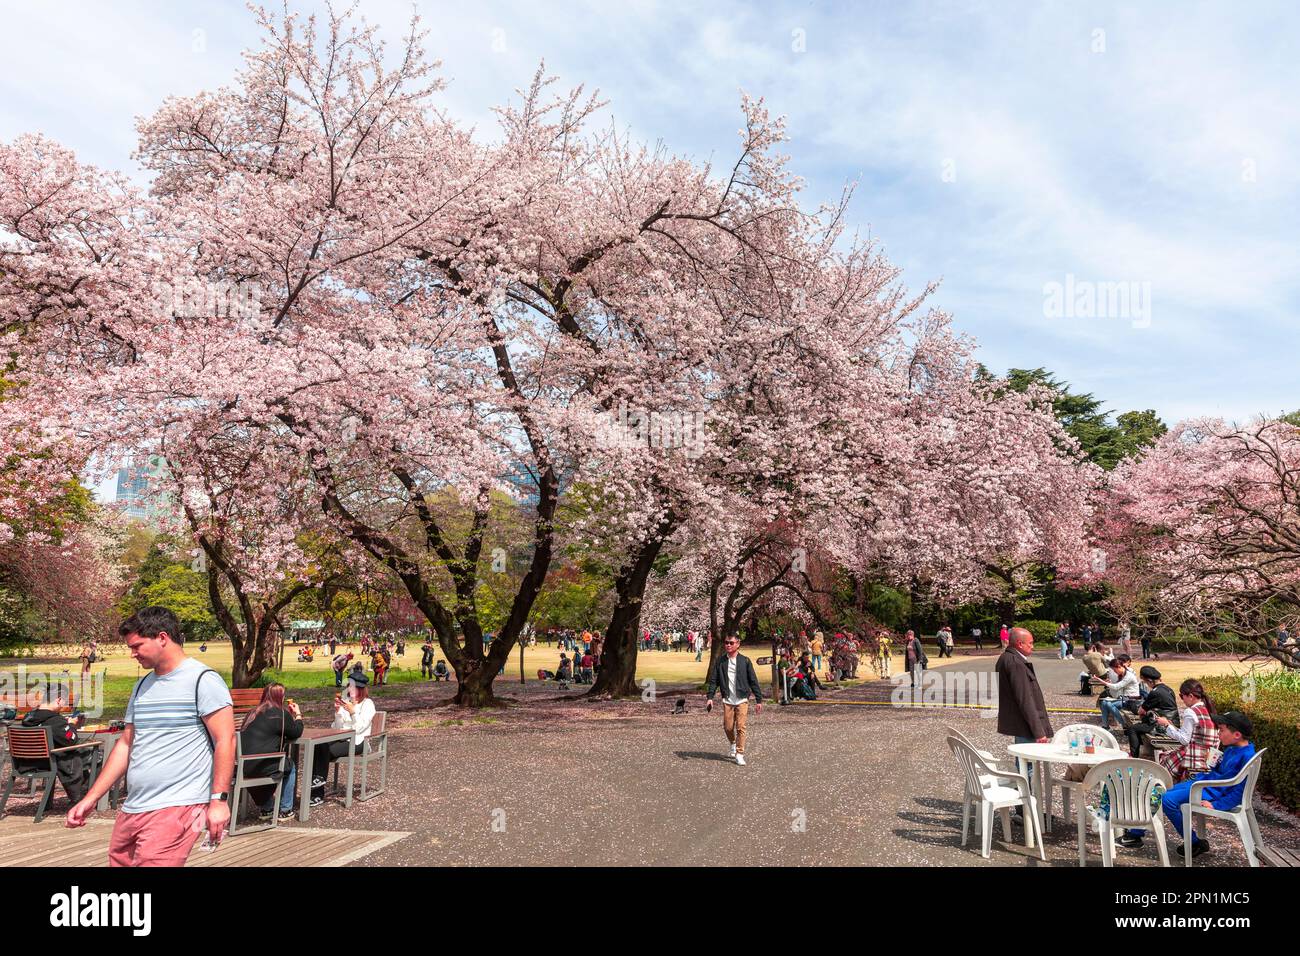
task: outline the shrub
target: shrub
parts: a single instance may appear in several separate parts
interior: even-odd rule
[[[1258,749],[1268,749],[1261,766],[1260,786],[1292,810],[1300,810],[1300,674],[1283,672],[1270,672],[1253,676],[1253,688],[1248,677],[1230,675],[1206,678],[1203,683],[1218,711],[1238,710],[1248,714],[1253,724],[1255,733],[1254,742]],[[1252,696],[1253,700],[1242,699]]]
[[[1157,636],[1152,640],[1152,647],[1157,652],[1165,652],[1225,654],[1242,656],[1258,652],[1260,648],[1259,643],[1228,635],[1210,638],[1184,631],[1178,631],[1173,634]],[[1139,646],[1140,642],[1135,634],[1134,641],[1135,646]]]
[[[1046,620],[1031,619],[1017,622],[1015,626],[1027,629],[1033,634],[1036,644],[1043,644],[1055,641],[1055,635],[1060,623]],[[995,630],[993,637],[997,636]]]

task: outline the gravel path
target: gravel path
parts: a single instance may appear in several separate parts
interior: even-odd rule
[[[998,825],[991,860],[980,858],[977,841],[962,849],[960,839],[960,777],[944,741],[949,723],[997,754],[1009,741],[997,734],[994,712],[960,708],[900,710],[887,705],[894,686],[875,681],[831,690],[823,699],[868,704],[771,706],[750,717],[749,766],[729,762],[719,712],[705,716],[701,693],[661,688],[657,701],[585,702],[580,688],[565,696],[552,685],[500,683],[497,692],[515,701],[506,709],[473,714],[449,706],[453,684],[396,685],[378,689],[377,702],[389,714],[391,733],[387,793],[347,810],[332,801],[312,812],[311,827],[409,831],[413,834],[356,865],[498,865],[521,864],[704,865],[711,863],[906,866],[1041,866],[1035,851],[1004,842]],[[1038,656],[1034,662],[1052,707],[1085,708],[1090,715],[1053,714],[1053,724],[1095,720],[1095,705],[1076,695],[1079,664]],[[1263,806],[1259,815],[1265,842],[1300,849],[1300,820]],[[1047,841],[1048,866],[1077,866],[1074,829],[1058,820]],[[1224,832],[1197,865],[1240,866],[1246,862],[1235,835]],[[988,673],[996,660],[992,654],[934,667],[935,674]],[[310,723],[328,721],[330,688],[300,696]],[[1117,854],[1119,866],[1156,866],[1154,844]],[[31,815],[32,801],[13,799],[9,812]],[[1101,865],[1096,836],[1090,840],[1090,864]],[[688,713],[671,715],[679,695],[688,699]]]
[[[387,794],[347,811],[334,803],[313,812],[312,825],[414,831],[412,836],[362,861],[370,865],[478,865],[527,864],[700,865],[716,862],[759,864],[912,866],[957,865],[1040,866],[1036,851],[1002,843],[998,826],[991,860],[981,860],[976,843],[960,848],[960,782],[943,730],[949,722],[995,753],[1006,748],[990,716],[964,709],[899,711],[886,705],[769,707],[750,718],[749,766],[738,767],[726,759],[720,714],[704,715],[702,695],[687,692],[688,713],[671,715],[678,694],[662,693],[656,703],[630,701],[591,703],[559,699],[536,688],[515,708],[478,718],[453,709],[426,708],[449,688],[415,690],[418,709],[394,712]],[[1059,819],[1047,842],[1048,866],[1077,866],[1074,826],[1062,826]],[[1300,847],[1300,821],[1264,810],[1260,822],[1266,842]],[[1034,661],[1046,687],[1073,686],[1078,662]],[[1207,865],[1244,865],[1238,841],[1220,837],[1213,853],[1197,860]],[[879,682],[831,692],[827,700],[888,699],[890,685]],[[1151,866],[1157,862],[1153,843],[1140,851],[1119,851],[1118,865]],[[1049,706],[1089,706],[1067,690],[1050,694]],[[993,667],[990,659],[956,663],[972,670]],[[1096,837],[1092,837],[1092,864],[1101,865]],[[1087,717],[1054,715],[1055,725]]]

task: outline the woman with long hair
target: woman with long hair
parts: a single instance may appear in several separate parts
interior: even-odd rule
[[[1188,678],[1180,684],[1179,695],[1183,708],[1180,727],[1175,728],[1167,718],[1157,715],[1154,721],[1183,746],[1175,750],[1162,751],[1158,755],[1158,762],[1169,771],[1176,783],[1209,770],[1210,753],[1218,746],[1219,734],[1213,719],[1215,708],[1200,681]]]
[[[300,710],[294,701],[286,699],[286,690],[283,684],[273,683],[265,687],[259,705],[246,715],[240,729],[242,752],[246,754],[287,753],[291,743],[299,738],[304,731]],[[292,819],[296,777],[296,767],[291,757],[287,761],[280,798],[279,814],[281,819]],[[258,805],[263,819],[269,819],[276,809],[272,803],[275,795],[274,786],[264,785],[250,788],[250,794]],[[250,762],[246,765],[246,773],[252,777],[274,777],[278,770],[275,757]]]

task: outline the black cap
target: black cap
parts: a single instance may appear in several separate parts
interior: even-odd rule
[[[350,681],[356,686],[363,687],[369,683],[369,679],[363,671],[350,677]]]
[[[1253,725],[1249,717],[1240,711],[1230,711],[1213,715],[1212,719],[1216,726],[1227,726],[1242,734],[1245,738],[1249,739],[1253,737]]]
[[[1140,669],[1139,675],[1142,679],[1149,680],[1157,680],[1161,679],[1161,674],[1154,666],[1146,665]]]

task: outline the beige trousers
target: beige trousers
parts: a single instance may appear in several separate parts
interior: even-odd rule
[[[737,705],[723,703],[723,726],[729,742],[734,743],[739,754],[743,754],[745,750],[746,731],[748,708],[748,700]]]

